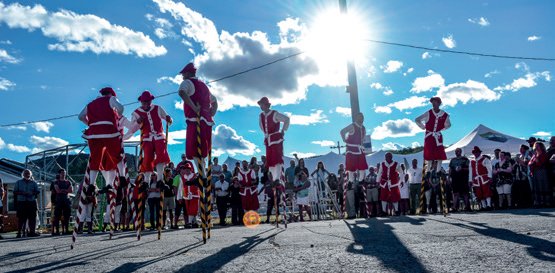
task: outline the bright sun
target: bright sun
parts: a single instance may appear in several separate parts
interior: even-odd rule
[[[347,60],[351,59],[355,61],[365,57],[368,53],[368,42],[363,40],[370,37],[368,28],[363,19],[356,14],[356,10],[346,14],[341,14],[338,8],[334,9],[330,8],[316,16],[314,20],[310,23],[304,44],[306,52],[316,60],[320,65],[331,66],[341,65],[345,66]]]

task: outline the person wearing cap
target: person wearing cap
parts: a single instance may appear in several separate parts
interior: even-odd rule
[[[491,198],[493,195],[491,188],[490,182],[492,179],[492,165],[490,160],[486,157],[481,155],[482,152],[478,146],[474,146],[472,153],[475,158],[471,162],[469,170],[469,181],[475,189],[475,193],[477,200],[480,200],[482,205],[482,211],[491,210]]]
[[[199,169],[199,155],[203,169],[203,171],[206,165],[206,158],[211,147],[212,128],[215,124],[213,118],[217,111],[218,105],[216,97],[212,95],[207,85],[196,77],[196,69],[193,63],[188,63],[180,72],[183,80],[179,88],[178,93],[184,102],[184,113],[186,120],[187,127],[186,138],[186,159],[194,161]],[[200,156],[198,150],[197,129],[197,114],[200,110],[200,138],[201,144],[200,151]]]
[[[180,170],[181,176],[176,177],[177,181],[174,180],[174,190],[176,193],[177,204],[176,209],[176,216],[175,225],[176,227],[181,212],[181,208],[185,208],[188,218],[186,222],[185,228],[198,228],[198,225],[196,217],[198,213],[199,209],[199,204],[200,196],[199,187],[195,185],[190,185],[197,183],[193,183],[196,179],[196,174],[192,171],[193,167],[191,163],[187,162]]]
[[[248,168],[248,163],[245,159],[242,162],[242,168],[239,172],[237,176],[239,182],[241,186],[241,189],[239,193],[241,196],[241,201],[244,211],[254,210],[255,211],[259,209],[258,190],[257,192],[256,178],[255,174],[253,170]]]
[[[264,144],[266,148],[266,165],[272,173],[273,177],[281,180],[284,161],[283,160],[283,149],[284,133],[288,129],[290,122],[290,118],[274,110],[271,109],[271,103],[267,97],[263,97],[257,102],[262,112],[259,117],[259,125],[264,135]],[[284,126],[280,126],[282,122]]]
[[[153,169],[154,164],[158,172],[162,173],[164,166],[170,162],[170,157],[167,151],[166,140],[166,136],[164,135],[163,120],[169,125],[173,123],[172,119],[161,106],[151,104],[155,97],[148,91],[144,91],[138,99],[142,105],[133,112],[131,122],[134,126],[125,135],[124,139],[129,139],[142,125],[143,151],[143,160],[140,168],[141,172],[145,173],[145,182],[149,183]]]
[[[119,116],[122,116],[125,107],[118,101],[116,93],[111,87],[105,87],[100,90],[101,95],[87,105],[78,116],[79,120],[89,127],[84,132],[82,137],[88,141],[90,153],[90,181],[96,181],[99,170],[103,170],[102,173],[106,181],[106,187],[111,188],[114,183],[116,176],[116,169],[118,169],[120,174],[124,174],[124,167],[121,153],[121,134],[118,123]]]
[[[377,178],[380,184],[381,191],[380,192],[380,199],[382,206],[382,211],[380,216],[385,216],[388,214],[386,212],[387,204],[389,201],[394,205],[395,213],[398,217],[400,214],[398,207],[398,203],[401,199],[400,192],[400,184],[405,182],[405,177],[399,163],[393,160],[393,156],[391,152],[387,152],[384,157],[385,157],[385,161],[379,164],[380,166],[378,171]]]
[[[348,174],[349,183],[354,183],[355,179],[355,173],[362,179],[366,176],[365,173],[368,168],[363,143],[366,134],[366,130],[363,124],[364,120],[364,115],[360,112],[355,115],[355,121],[340,131],[341,137],[346,144],[345,161],[345,168]]]
[[[449,115],[438,107],[442,104],[440,97],[433,97],[429,100],[433,108],[419,116],[415,120],[416,124],[423,130],[425,130],[424,149],[424,160],[427,161],[427,165],[431,167],[431,161],[436,160],[438,161],[438,166],[441,166],[443,160],[446,160],[447,158],[443,144],[443,137],[441,131],[449,129],[451,126]]]

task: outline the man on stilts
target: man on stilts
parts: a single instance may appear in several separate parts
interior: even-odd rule
[[[148,91],[144,91],[138,99],[142,103],[141,107],[137,108],[132,114],[131,122],[134,127],[127,132],[124,139],[128,139],[138,130],[142,128],[141,132],[143,139],[143,160],[139,170],[144,173],[145,182],[150,184],[151,172],[152,174],[154,164],[158,173],[162,173],[166,164],[170,163],[170,158],[167,151],[166,138],[164,134],[163,121],[164,119],[169,126],[173,123],[172,119],[161,106],[151,104],[155,97]]]
[[[427,166],[431,166],[431,161],[438,160],[438,166],[441,167],[442,161],[447,159],[443,143],[443,139],[441,131],[449,129],[451,126],[449,115],[438,107],[442,104],[440,97],[433,97],[429,100],[433,107],[433,108],[419,116],[415,120],[416,124],[422,129],[425,130],[424,149],[424,159],[426,161]]]
[[[400,214],[398,207],[398,203],[401,199],[400,194],[400,184],[404,182],[404,175],[399,175],[403,173],[399,163],[395,161],[393,161],[393,157],[392,153],[388,152],[385,155],[385,162],[379,163],[380,167],[377,176],[380,183],[381,191],[380,196],[380,200],[382,204],[382,211],[380,216],[387,216],[387,205],[390,200],[394,207],[396,216],[399,216]]]
[[[283,159],[283,150],[284,132],[288,129],[290,122],[290,118],[282,114],[275,110],[270,110],[271,104],[266,96],[257,101],[262,111],[259,117],[259,125],[264,135],[264,144],[266,148],[266,165],[272,174],[274,179],[282,180],[283,173],[282,172],[284,162]],[[280,126],[282,122],[284,126]],[[285,184],[285,181],[281,182]]]
[[[346,211],[348,215],[348,218],[354,218],[356,217],[354,189],[355,173],[357,173],[358,180],[361,181],[366,177],[365,172],[368,169],[363,142],[366,132],[365,128],[363,125],[364,119],[364,115],[360,112],[356,114],[355,121],[340,131],[342,139],[346,144],[345,163],[348,174],[348,186],[346,202]]]

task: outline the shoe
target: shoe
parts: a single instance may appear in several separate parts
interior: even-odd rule
[[[172,227],[169,229],[174,229],[175,230],[179,229],[179,227],[177,225]]]
[[[50,235],[54,236],[58,236],[62,234],[59,232],[54,232]]]
[[[88,234],[94,234],[94,231],[90,230],[89,229]]]
[[[268,220],[267,220],[263,223],[268,224],[271,222]]]
[[[226,223],[225,222],[218,224],[223,227],[224,226],[226,226]]]
[[[20,233],[17,233],[16,238],[21,238],[22,237]]]
[[[380,211],[379,217],[387,217],[388,216],[387,213],[386,213],[382,211],[381,213]]]
[[[398,211],[396,211],[395,214],[395,216],[399,216],[402,214]]]
[[[185,229],[188,229],[192,228],[192,224],[187,224],[186,226],[185,224]]]
[[[69,231],[65,231],[67,232],[63,232],[62,235],[70,235],[73,233]],[[83,234],[81,233],[83,232],[79,233],[79,234]]]
[[[0,234],[0,240],[4,239],[3,238]]]
[[[193,223],[192,226],[192,228],[198,228],[199,227],[198,223]]]
[[[31,233],[26,236],[28,237],[38,237],[41,235],[37,233]]]
[[[449,210],[449,213],[457,213],[460,211],[458,209],[452,208]]]
[[[464,211],[467,212],[472,212],[474,211],[470,208],[465,208]]]

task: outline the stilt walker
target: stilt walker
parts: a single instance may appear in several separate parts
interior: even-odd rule
[[[184,80],[179,87],[178,94],[184,102],[184,112],[186,119],[187,126],[186,145],[186,158],[196,163],[200,178],[200,201],[201,215],[203,234],[203,242],[206,243],[206,239],[211,235],[206,230],[211,221],[207,215],[208,209],[211,209],[211,204],[205,203],[211,200],[210,194],[207,190],[211,190],[210,181],[207,181],[207,173],[205,170],[205,161],[211,149],[212,129],[214,122],[212,117],[216,114],[218,106],[216,98],[211,94],[207,85],[196,77],[196,69],[193,63],[188,63],[180,72]]]
[[[423,155],[424,161],[428,161],[426,165],[431,166],[431,161],[438,160],[438,166],[441,166],[443,160],[447,159],[443,143],[443,139],[441,131],[449,129],[451,126],[449,115],[438,107],[442,104],[440,97],[433,97],[429,100],[433,107],[433,108],[416,118],[415,123],[423,130],[425,130],[424,149]]]
[[[106,87],[100,90],[101,95],[87,105],[78,116],[79,120],[89,127],[84,131],[83,136],[88,142],[90,153],[88,173],[89,177],[88,185],[96,180],[99,170],[103,170],[102,173],[106,181],[105,191],[110,191],[114,189],[114,184],[117,180],[117,171],[119,168],[119,173],[123,173],[123,162],[120,154],[121,148],[121,135],[118,124],[118,117],[123,114],[124,106],[118,101],[116,93],[111,87]]]
[[[137,240],[141,240],[141,232],[142,224],[141,220],[142,216],[142,209],[143,195],[140,191],[139,194],[139,203],[137,208],[136,209],[137,213],[137,217],[135,223],[135,227],[137,235]],[[143,147],[144,149],[144,137],[143,133],[144,123],[141,123],[140,130],[140,141],[139,162],[138,160],[139,167],[140,177],[144,177],[144,173],[142,171],[142,167],[144,158],[143,156],[144,152]]]

